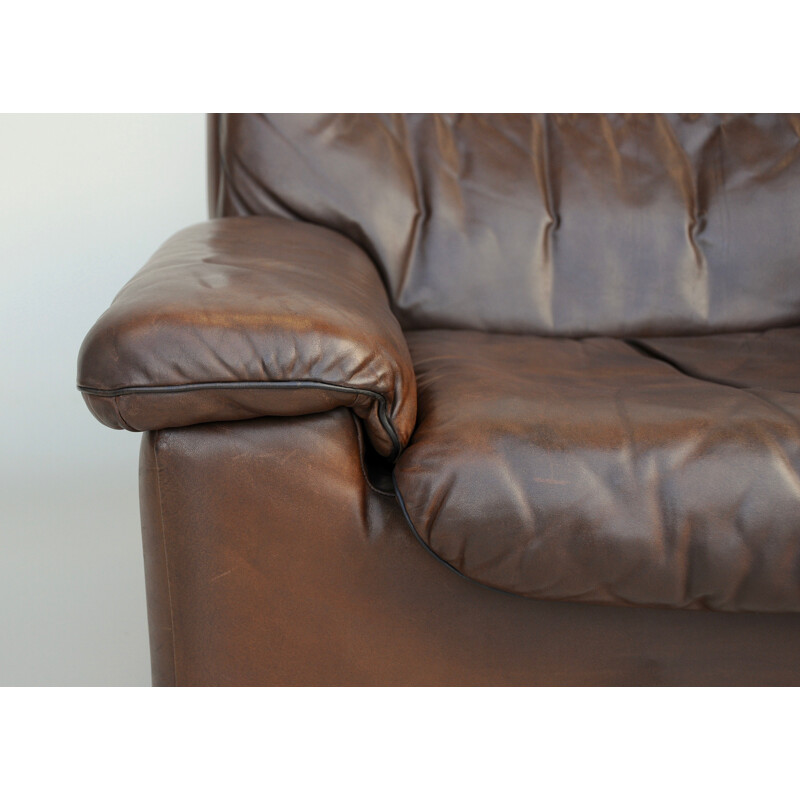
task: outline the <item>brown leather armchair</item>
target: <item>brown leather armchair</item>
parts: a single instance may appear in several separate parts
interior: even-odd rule
[[[126,285],[86,338],[79,360],[79,387],[95,417],[111,427],[143,432],[140,479],[153,680],[160,684],[797,684],[800,658],[800,115],[212,115],[209,119],[210,220],[179,233]]]

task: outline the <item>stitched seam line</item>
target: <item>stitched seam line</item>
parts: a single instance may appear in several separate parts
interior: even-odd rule
[[[300,389],[307,388],[367,396],[377,402],[378,418],[392,445],[392,452],[389,458],[396,458],[401,450],[399,438],[388,413],[388,404],[385,396],[372,390],[312,380],[301,380],[297,381],[251,381],[211,382],[158,386],[132,386],[113,389],[99,389],[80,385],[76,387],[82,393],[93,396],[115,398],[125,395],[179,393],[204,390],[249,389]]]
[[[166,541],[161,485],[161,469],[158,460],[158,441],[161,435],[161,431],[156,431],[152,442],[154,461],[156,468],[156,485],[158,496],[159,514],[161,525],[161,536],[164,555],[170,617],[171,636],[173,659],[173,685],[178,685],[177,652],[175,638],[175,623],[168,554]]]

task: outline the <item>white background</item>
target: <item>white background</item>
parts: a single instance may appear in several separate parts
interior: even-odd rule
[[[0,449],[0,685],[149,685],[150,673],[138,507],[137,471],[139,435],[105,428],[92,417],[75,387],[77,354],[84,335],[123,285],[166,238],[180,228],[206,219],[205,116],[201,115],[0,115],[0,288]]]

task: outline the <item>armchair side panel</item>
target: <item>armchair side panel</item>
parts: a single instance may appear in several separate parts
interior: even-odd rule
[[[411,534],[394,497],[369,486],[360,457],[363,437],[351,411],[341,409],[304,417],[205,424],[147,434],[142,447],[142,507],[154,684],[164,685],[797,685],[800,660],[800,615],[659,610],[533,600],[494,591],[456,575],[429,555]]]

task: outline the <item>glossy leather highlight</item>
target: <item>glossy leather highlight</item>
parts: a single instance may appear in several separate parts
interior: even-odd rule
[[[731,611],[800,611],[800,394],[773,393],[769,399],[735,387],[693,378],[619,340],[604,338],[576,340],[447,331],[416,331],[407,335],[419,385],[419,423],[410,443],[396,465],[395,478],[410,519],[429,548],[463,574],[485,584],[528,597],[683,608],[707,608]],[[800,363],[787,352],[784,362],[772,361],[776,376],[800,372]]]
[[[451,328],[562,336],[657,336],[750,330],[800,324],[800,224],[800,115],[646,114],[330,114],[306,115],[222,115],[213,122],[211,215],[272,215],[309,221],[339,231],[363,247],[380,269],[403,328]]]
[[[349,241],[334,232],[303,223],[266,218],[216,220],[189,228],[170,239],[125,287],[86,337],[79,358],[78,383],[92,412],[108,426],[133,430],[150,430],[215,421],[313,413],[347,405],[365,419],[368,432],[377,450],[388,457],[396,454],[409,437],[415,421],[416,393],[413,371],[402,331],[390,310],[377,273],[367,257]]]

